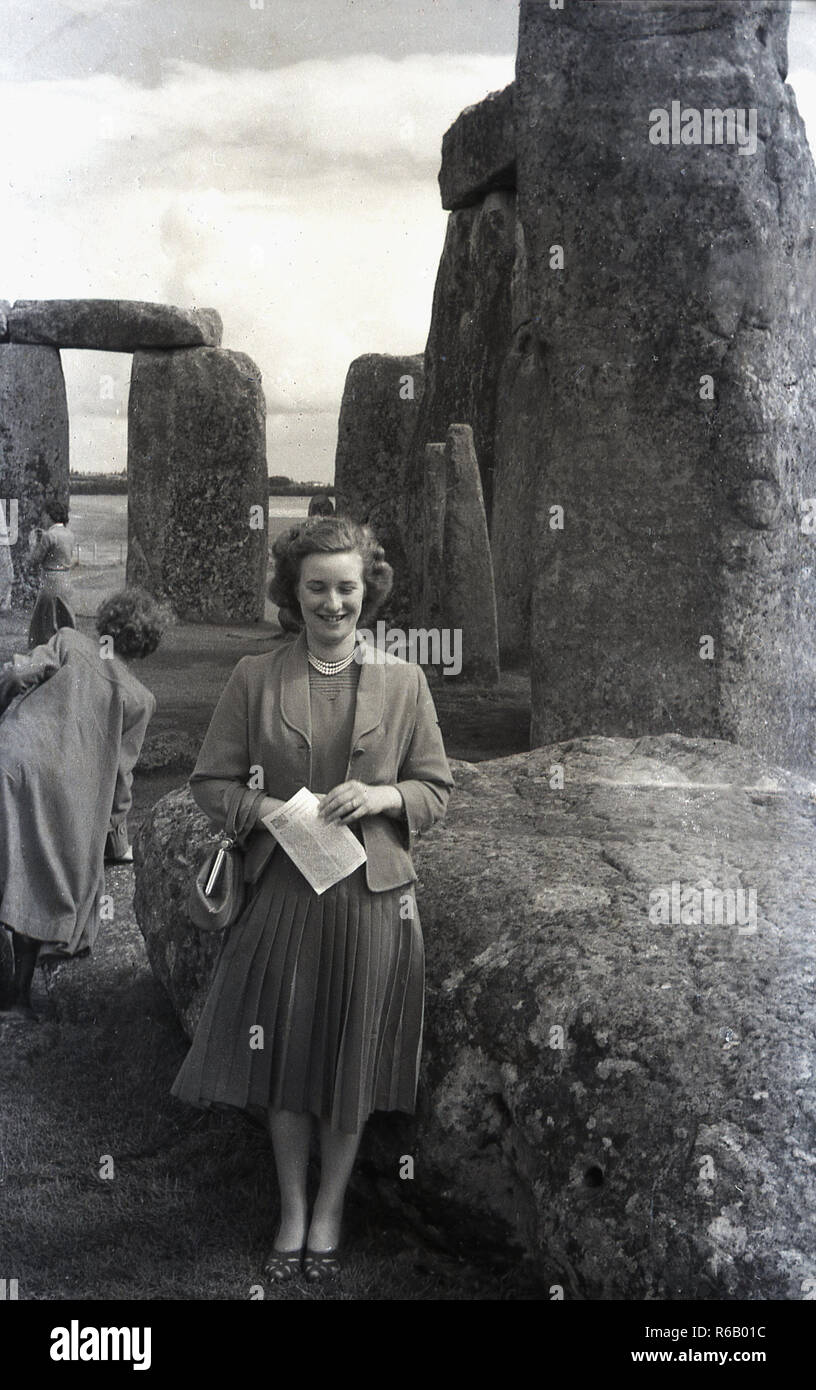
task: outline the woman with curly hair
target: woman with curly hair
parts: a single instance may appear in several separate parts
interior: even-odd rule
[[[155,706],[154,696],[131,674],[129,663],[157,649],[164,620],[150,596],[139,589],[119,591],[102,603],[97,615],[98,642],[70,627],[60,628],[48,642],[0,669],[0,899],[0,921],[11,930],[15,965],[13,993],[2,1009],[33,1020],[31,987],[36,960],[48,957],[64,958],[87,954],[96,939],[104,880],[103,859],[106,835],[123,824],[131,803],[132,771]]]
[[[275,574],[269,589],[285,630],[298,633],[272,652],[239,661],[216,708],[191,780],[193,796],[214,822],[236,836],[243,847],[248,896],[242,915],[227,936],[190,1050],[172,1089],[175,1095],[198,1106],[234,1105],[268,1121],[280,1190],[281,1222],[263,1271],[273,1280],[291,1279],[302,1270],[311,1282],[336,1274],[344,1199],[366,1119],[373,1110],[414,1111],[422,1031],[424,976],[423,940],[413,892],[412,838],[444,814],[452,782],[428,685],[421,668],[370,647],[356,632],[358,621],[369,622],[392,588],[392,571],[371,531],[345,517],[317,517],[290,529],[274,543]],[[261,821],[305,785],[320,797],[324,822],[348,826],[364,844],[366,863],[319,896]],[[309,1216],[306,1183],[311,1133],[318,1123],[322,1171],[315,1201]]]

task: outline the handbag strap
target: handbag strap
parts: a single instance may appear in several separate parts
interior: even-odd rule
[[[230,842],[230,846],[238,847],[238,837],[236,825],[236,821],[245,788],[240,785],[232,789],[228,803],[224,829],[224,837]]]

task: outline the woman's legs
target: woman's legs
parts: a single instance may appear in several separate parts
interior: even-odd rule
[[[359,1148],[363,1127],[353,1134],[342,1133],[332,1129],[328,1122],[320,1121],[321,1177],[309,1227],[307,1244],[310,1250],[321,1252],[335,1248],[339,1244],[345,1195]]]
[[[279,1187],[281,1210],[280,1227],[273,1247],[273,1251],[294,1251],[305,1245],[316,1254],[334,1250],[340,1241],[345,1196],[359,1148],[363,1127],[351,1134],[335,1131],[326,1120],[320,1123],[321,1176],[310,1223],[307,1208],[307,1177],[312,1121],[311,1114],[269,1110],[268,1117]]]
[[[305,1242],[307,1223],[307,1199],[306,1186],[312,1119],[310,1114],[297,1114],[292,1112],[269,1110],[268,1120],[276,1166],[280,1194],[281,1210],[280,1228],[273,1248],[282,1251],[301,1249]]]
[[[11,998],[5,1007],[5,1011],[12,1010],[34,1016],[31,1001],[31,989],[34,971],[40,947],[40,942],[27,937],[12,929],[11,933],[14,962],[14,974]]]

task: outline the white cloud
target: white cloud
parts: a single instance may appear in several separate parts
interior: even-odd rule
[[[188,63],[173,63],[162,86],[153,90],[110,76],[0,85],[0,118],[5,135],[4,168],[12,185],[22,189],[35,180],[38,192],[61,196],[67,176],[81,185],[96,185],[101,179],[111,192],[136,182],[154,187],[217,187],[223,190],[269,188],[270,181],[310,176],[339,165],[368,169],[372,177],[393,179],[401,173],[435,175],[443,132],[464,106],[513,79],[513,59],[478,55],[415,55],[395,61],[375,55],[359,55],[338,60],[301,62],[289,68],[226,73]]]

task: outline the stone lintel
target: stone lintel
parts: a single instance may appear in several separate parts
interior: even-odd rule
[[[182,308],[158,303],[122,300],[90,299],[68,299],[64,300],[17,300],[8,312],[8,336],[14,343],[125,352],[203,346],[220,347],[223,327],[220,315],[213,309]]]
[[[442,143],[442,163],[439,176],[442,207],[452,211],[477,203],[491,191],[516,189],[516,147],[514,117],[514,83],[503,90],[490,94],[481,102],[465,109],[444,135]]]

